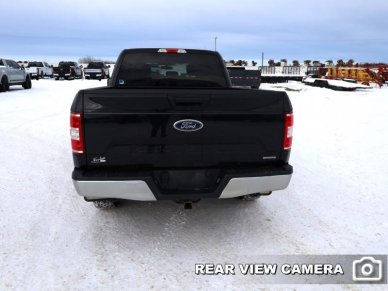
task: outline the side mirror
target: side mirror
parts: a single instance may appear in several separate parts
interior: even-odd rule
[[[21,65],[21,70],[25,70],[25,69],[24,65]]]
[[[108,65],[106,66],[109,68],[112,66]]]

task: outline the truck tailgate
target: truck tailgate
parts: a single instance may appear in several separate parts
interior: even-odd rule
[[[286,93],[258,90],[224,89],[132,89],[101,88],[83,91],[85,149],[87,166],[129,166],[133,165],[156,168],[170,167],[190,167],[219,166],[237,163],[265,163],[282,159],[283,147],[284,115],[292,109]],[[176,122],[188,119],[202,122],[203,128],[199,130],[186,132],[173,128]]]

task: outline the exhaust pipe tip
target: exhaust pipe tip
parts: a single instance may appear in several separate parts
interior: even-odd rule
[[[186,202],[184,202],[184,209],[187,210],[191,210],[192,208],[192,202],[190,201]]]

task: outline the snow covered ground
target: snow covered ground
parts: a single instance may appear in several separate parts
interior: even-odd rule
[[[253,276],[195,276],[194,263],[243,263],[263,254],[388,254],[388,117],[388,88],[351,92],[341,92],[306,86],[300,83],[280,84],[262,84],[263,88],[287,91],[292,100],[295,115],[294,144],[290,161],[295,171],[289,187],[252,203],[233,200],[201,201],[190,211],[173,202],[127,202],[113,211],[99,211],[77,195],[71,182],[72,161],[69,137],[69,109],[73,98],[78,89],[103,85],[106,81],[57,81],[45,79],[33,82],[32,90],[24,90],[20,87],[12,87],[10,92],[0,93],[0,149],[2,164],[0,171],[0,289],[48,290],[59,289],[95,289],[104,290],[143,289],[250,289],[264,287],[309,289],[314,286],[259,285],[261,278]],[[345,288],[341,285],[319,286],[323,290]],[[366,287],[353,285],[346,288],[360,290]]]

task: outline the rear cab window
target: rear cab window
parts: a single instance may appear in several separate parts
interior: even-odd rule
[[[87,67],[89,69],[99,69],[104,68],[104,63],[102,62],[90,62]]]
[[[59,63],[58,66],[59,67],[65,68],[68,67],[72,66],[76,66],[76,63],[74,62],[63,62],[63,61]]]
[[[116,80],[116,87],[193,87],[220,88],[228,86],[223,65],[218,55],[191,52],[189,53],[165,53],[156,51],[154,52],[146,51],[148,52],[129,52],[125,55],[119,68]]]
[[[29,68],[32,67],[43,67],[43,63],[41,62],[32,62],[28,63],[27,67]]]

